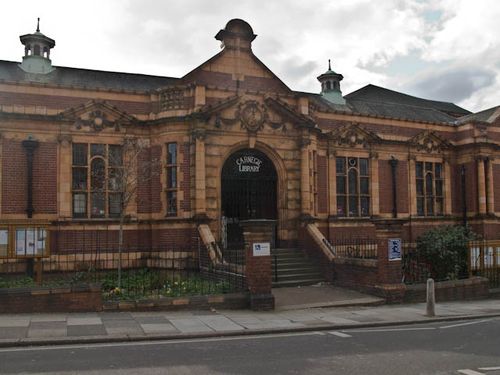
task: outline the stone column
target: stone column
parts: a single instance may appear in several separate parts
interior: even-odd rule
[[[415,157],[410,155],[408,159],[409,165],[409,189],[410,211],[410,215],[412,216],[416,216],[417,214],[417,206],[416,201],[417,203],[416,192],[416,162]]]
[[[485,161],[483,157],[478,157],[477,160],[478,176],[477,174],[478,182],[478,191],[479,213],[481,214],[486,214],[487,207],[486,204],[486,194],[485,171]]]
[[[487,186],[487,212],[490,214],[494,214],[495,210],[494,204],[495,200],[494,193],[494,188],[493,163],[493,159],[490,157],[488,157],[487,162],[486,176]]]
[[[301,192],[301,212],[302,216],[310,216],[311,201],[310,192],[310,169],[309,146],[311,143],[310,139],[304,138],[301,143],[301,182],[300,186]]]
[[[271,292],[272,286],[272,265],[270,251],[268,255],[254,254],[254,244],[259,243],[268,243],[270,248],[276,223],[274,220],[248,220],[239,222],[243,229],[245,248],[246,261],[245,268],[246,280],[250,295],[250,306],[252,310],[270,310],[274,309],[274,297]]]
[[[206,216],[206,175],[205,152],[205,140],[206,134],[204,129],[198,128],[193,130],[192,134],[195,144],[195,216],[198,217]]]
[[[378,154],[375,152],[370,152],[370,185],[371,207],[371,215],[375,217],[379,215],[379,201],[380,197],[379,192],[379,167]]]
[[[71,217],[72,213],[72,197],[71,193],[72,187],[72,148],[71,150],[72,138],[70,135],[61,135],[58,137],[59,147],[59,166],[58,170],[59,174],[58,189],[58,206],[59,216],[65,218]]]
[[[330,216],[337,216],[336,185],[336,152],[330,148],[328,151],[328,191],[329,213]]]
[[[400,302],[404,296],[405,290],[405,286],[402,282],[402,266],[401,259],[397,260],[389,260],[389,250],[390,240],[395,239],[402,239],[403,221],[399,219],[393,219],[389,220],[377,220],[374,222],[376,230],[377,250],[377,273],[378,285],[376,286],[378,293],[384,296],[388,302]],[[401,256],[402,254],[402,245],[401,247]]]

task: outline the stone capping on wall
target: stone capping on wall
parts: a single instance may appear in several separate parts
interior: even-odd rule
[[[219,309],[245,309],[249,308],[250,297],[248,293],[227,293],[229,294],[215,295],[177,297],[167,297],[156,299],[146,299],[134,301],[108,301],[103,304],[103,311],[141,311],[186,310],[191,309],[204,310],[208,310],[212,308]]]
[[[0,288],[0,313],[36,313],[59,312],[88,312],[111,311],[149,311],[198,309],[207,310],[212,308],[223,309],[245,309],[249,307],[250,297],[248,293],[231,293],[219,295],[214,295],[179,297],[167,297],[155,299],[146,299],[134,301],[102,301],[102,292],[100,284],[80,284],[75,286],[53,287],[7,288]]]
[[[481,277],[472,277],[467,279],[443,281],[435,283],[435,294],[436,302],[452,301],[457,300],[463,300],[489,298],[489,282],[487,278]],[[407,285],[404,297],[402,302],[425,302],[426,298],[426,285],[424,282],[423,284]]]
[[[333,259],[333,264],[351,265],[360,267],[377,268],[378,264],[378,260],[376,259],[371,259],[353,258],[349,258],[337,257]]]
[[[0,313],[32,313],[55,312],[90,312],[103,310],[101,286],[98,284],[79,284],[74,286],[52,287],[9,288],[0,288]]]

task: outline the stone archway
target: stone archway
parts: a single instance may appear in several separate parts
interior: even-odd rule
[[[276,168],[270,158],[264,153],[256,149],[240,149],[229,156],[223,166],[221,176],[221,203],[222,213],[227,223],[226,228],[228,248],[243,248],[243,237],[242,230],[239,224],[240,220],[257,219],[269,219],[276,220],[278,216],[278,206],[277,201],[278,179]]]

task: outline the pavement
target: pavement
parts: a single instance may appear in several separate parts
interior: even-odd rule
[[[500,299],[494,299],[436,303],[436,317],[425,317],[426,307],[424,303],[389,305],[380,305],[380,299],[348,290],[327,286],[318,289],[314,287],[277,289],[273,291],[276,296],[276,310],[269,312],[256,312],[248,310],[161,311],[149,312],[104,312],[82,313],[0,314],[0,347],[130,341],[160,340],[278,333],[300,331],[333,330],[353,328],[425,323],[436,321],[471,319],[496,316],[500,316]]]

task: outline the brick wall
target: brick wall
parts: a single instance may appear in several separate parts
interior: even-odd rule
[[[436,302],[452,301],[457,300],[480,299],[488,298],[489,294],[488,285],[488,281],[486,278],[478,277],[474,277],[469,279],[438,282],[435,283],[435,296]],[[419,284],[415,285],[407,285],[403,301],[407,303],[421,302],[425,302],[426,298],[426,284]]]
[[[57,165],[58,161],[57,154],[57,143],[40,143],[38,147],[35,151],[33,165],[33,197],[34,213],[44,213],[53,214],[57,213]]]
[[[2,213],[7,214],[26,214],[27,202],[27,158],[25,150],[20,141],[8,140],[4,140],[3,144],[2,167]],[[52,214],[57,213],[57,143],[42,143],[42,141],[34,152],[33,169],[33,197],[34,213],[45,213]]]
[[[161,146],[158,145],[142,150],[138,158],[137,172],[139,177],[137,185],[137,213],[157,213],[163,211],[161,200],[162,186],[161,182],[162,176],[161,163],[157,162],[161,160]]]
[[[119,230],[98,230],[90,228],[85,230],[58,230],[57,228],[50,231],[51,254],[78,253],[91,253],[97,251],[117,251],[118,247]],[[131,250],[142,249],[147,250],[151,248],[151,233],[150,229],[130,230],[125,229],[123,233],[124,238],[123,242],[124,246],[124,250],[130,249]]]
[[[64,287],[47,289],[43,288],[35,288],[29,289],[25,288],[11,289],[0,289],[0,313],[7,313],[11,314],[26,313],[59,312],[90,312],[102,310],[102,296],[100,287],[91,285],[92,286]]]
[[[392,213],[393,203],[392,180],[392,174],[391,167],[388,160],[379,160],[379,209],[381,213]],[[396,171],[397,201],[397,207],[398,213],[409,213],[408,181],[408,165],[407,161],[399,160]]]
[[[4,140],[2,154],[2,213],[6,214],[26,213],[27,203],[27,157],[20,141]]]

